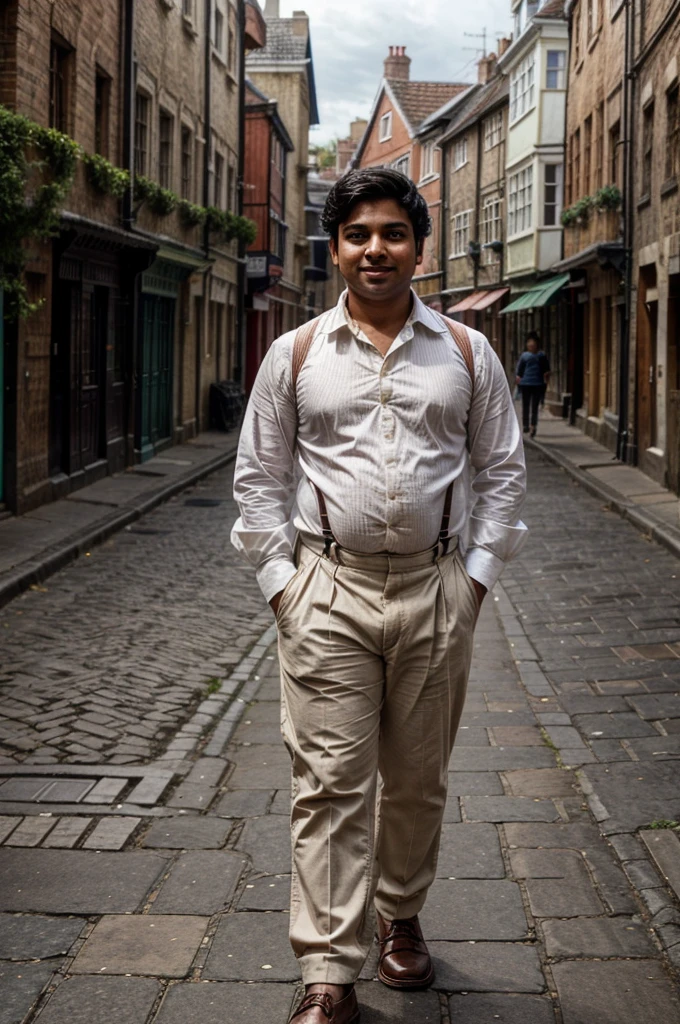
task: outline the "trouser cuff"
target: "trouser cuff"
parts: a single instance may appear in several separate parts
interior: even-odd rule
[[[427,893],[425,892],[413,897],[406,899],[387,898],[376,894],[375,901],[375,906],[377,911],[385,921],[390,922],[396,919],[407,919],[418,915],[422,910],[426,900]]]

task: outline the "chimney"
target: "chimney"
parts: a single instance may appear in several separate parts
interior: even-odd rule
[[[355,147],[360,142],[366,130],[368,123],[366,119],[360,118],[356,118],[350,125],[350,138]]]
[[[266,0],[264,15],[265,19],[274,19],[280,17],[280,9],[279,0]]]
[[[503,56],[510,46],[512,42],[512,38],[505,37],[498,40],[498,56],[499,58]]]
[[[478,82],[481,84],[487,84],[491,79],[495,73],[497,60],[496,54],[492,53],[478,61]]]
[[[384,60],[384,77],[387,79],[403,80],[408,81],[410,77],[410,69],[411,59],[406,54],[406,46],[389,46],[389,56]]]
[[[307,38],[309,35],[309,19],[307,13],[304,11],[293,11],[292,18],[292,30],[294,35],[297,36]]]

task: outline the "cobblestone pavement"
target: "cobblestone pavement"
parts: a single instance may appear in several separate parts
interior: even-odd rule
[[[228,539],[236,512],[231,497],[232,470],[226,469],[169,502],[0,611],[0,761],[131,764],[158,755],[214,678],[223,676],[270,622],[253,577],[244,571]]]
[[[484,607],[478,627],[469,696],[450,770],[450,788],[437,875],[422,918],[438,975],[430,992],[400,994],[376,982],[374,949],[359,984],[363,1024],[633,1024],[649,1019],[680,1024],[680,1003],[673,963],[679,939],[673,874],[675,831],[644,829],[654,820],[679,818],[676,750],[678,635],[675,559],[646,541],[532,453],[528,520],[533,528],[531,544]],[[245,574],[234,573],[241,618],[233,621],[234,638],[260,637],[246,658],[229,667],[217,658],[234,653],[234,640],[224,639],[205,656],[205,629],[185,632],[170,608],[155,637],[161,649],[168,634],[179,632],[189,670],[209,665],[222,685],[198,704],[173,713],[180,733],[153,762],[116,766],[102,756],[98,765],[0,765],[0,880],[0,1024],[187,1024],[284,1024],[296,996],[298,971],[287,941],[289,878],[289,766],[279,735],[278,673],[269,616]],[[77,788],[50,805],[34,780],[51,779]],[[135,537],[138,564],[158,541],[158,534]],[[201,610],[200,585],[186,551],[185,563]],[[227,475],[200,494],[213,496]],[[3,811],[3,786],[14,785]],[[8,801],[20,801],[26,785],[21,815]],[[100,803],[82,806],[97,789]],[[22,602],[21,610],[54,592]],[[209,557],[204,574],[216,580]],[[175,520],[184,544],[184,519]]]

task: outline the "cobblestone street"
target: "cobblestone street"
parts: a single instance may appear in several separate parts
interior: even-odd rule
[[[226,469],[179,496],[2,610],[0,829],[0,1024],[187,1024],[286,1024],[299,974],[287,941],[289,882],[289,759],[280,741],[275,629],[252,576],[238,561],[229,544],[231,473]],[[421,920],[437,967],[434,988],[424,993],[396,993],[375,981],[376,955],[369,957],[359,988],[363,1024],[633,1024],[649,1019],[680,1024],[680,840],[669,824],[680,819],[680,563],[530,449],[529,544],[485,604],[477,632],[469,697],[450,769],[450,790],[437,877]]]

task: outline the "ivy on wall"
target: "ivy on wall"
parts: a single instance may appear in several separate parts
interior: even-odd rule
[[[571,206],[564,209],[561,215],[561,224],[566,227],[576,224],[586,224],[593,211],[602,212],[619,209],[622,204],[622,193],[616,185],[608,185],[601,188],[591,196],[584,196]]]
[[[40,307],[29,302],[24,276],[27,262],[26,243],[31,240],[46,240],[59,234],[61,207],[73,185],[78,159],[82,160],[88,182],[100,193],[120,200],[130,186],[130,174],[99,155],[87,153],[70,137],[53,129],[48,129],[0,105],[0,287],[5,292],[5,316],[9,319],[26,317]],[[175,193],[144,176],[134,176],[134,199],[140,206],[144,203],[155,216],[165,217],[177,210],[181,223],[188,228],[206,224],[218,243],[238,240],[249,246],[256,239],[257,227],[252,220],[212,206],[207,208],[179,198]]]

